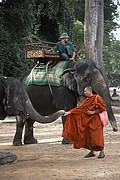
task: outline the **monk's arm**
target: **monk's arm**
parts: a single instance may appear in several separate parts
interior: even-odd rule
[[[106,105],[103,99],[101,98],[103,97],[98,96],[97,99],[97,107],[95,111],[96,114],[98,114],[106,110]]]
[[[80,108],[80,104],[79,106],[77,106],[74,108],[66,112],[65,112],[64,116],[70,115],[71,114],[82,114],[80,113],[84,110]]]

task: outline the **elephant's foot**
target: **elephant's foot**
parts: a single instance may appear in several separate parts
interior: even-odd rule
[[[23,144],[21,143],[23,142],[14,140],[13,142],[13,146],[21,146]]]
[[[24,138],[24,144],[37,144],[38,143],[37,139],[36,139],[32,136],[33,137],[27,136]]]
[[[13,141],[13,146],[21,146],[22,144],[22,143],[21,139],[19,139],[15,137]]]
[[[72,144],[68,139],[64,138],[63,137],[62,144]]]
[[[38,143],[37,139],[35,139],[33,130],[34,126],[33,128],[34,121],[29,119],[29,120],[25,122],[25,129],[24,140],[24,144],[34,144]]]
[[[11,163],[17,159],[17,156],[15,154],[11,153],[7,152],[9,153],[1,152],[0,153],[0,165],[5,165],[3,164]]]

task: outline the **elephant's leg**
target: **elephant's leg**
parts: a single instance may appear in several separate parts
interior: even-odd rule
[[[36,144],[37,142],[37,141],[34,136],[33,131],[33,127],[34,121],[30,119],[28,119],[25,123],[25,129],[24,140],[24,144]]]
[[[16,131],[13,142],[13,145],[16,146],[22,145],[22,135],[24,124],[24,118],[23,118],[20,116],[16,116]]]
[[[71,143],[68,139],[64,138],[62,140],[62,144],[71,144]],[[62,117],[62,118],[63,128],[66,120],[66,117]]]

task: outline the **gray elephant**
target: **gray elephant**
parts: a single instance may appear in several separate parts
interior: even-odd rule
[[[54,121],[64,114],[64,112],[65,111],[61,110],[50,116],[46,117],[44,117],[37,112],[33,107],[29,98],[21,83],[18,79],[11,77],[4,77],[0,78],[0,120],[4,120],[8,114],[8,116],[16,116],[17,123],[16,124],[16,133],[14,137],[13,144],[14,145],[21,145],[22,143],[22,133],[24,124],[26,120],[30,118],[40,123],[50,123]]]
[[[37,111],[40,114],[45,116],[55,112],[63,108],[66,112],[67,111],[77,106],[77,101],[79,96],[82,97],[83,95],[83,90],[86,86],[91,85],[94,91],[102,96],[106,103],[108,112],[109,120],[113,128],[113,131],[118,131],[116,121],[111,107],[110,96],[107,87],[100,71],[93,60],[82,60],[84,61],[80,61],[74,62],[70,61],[68,66],[67,68],[62,75],[61,79],[62,81],[62,86],[57,87],[53,86],[52,85],[50,89],[48,85],[41,86],[35,85],[25,86],[25,81],[30,71],[28,71],[21,76],[20,80],[24,86],[29,97],[34,107]],[[26,122],[25,131],[25,136],[24,143],[26,144],[33,143],[37,143],[37,141],[34,136],[33,133],[33,127],[34,119],[29,118]],[[63,127],[65,122],[65,117],[62,117]],[[62,142],[63,143],[67,143],[67,142],[64,138]]]

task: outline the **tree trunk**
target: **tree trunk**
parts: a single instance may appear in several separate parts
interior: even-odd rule
[[[85,51],[85,55],[86,59],[92,59],[96,61],[96,54],[97,56],[96,49],[97,33],[97,28],[98,20],[97,16],[98,18],[98,8],[97,1],[95,0],[85,0],[85,14],[84,31],[84,35]]]
[[[84,34],[85,52],[85,58],[88,59],[92,59],[96,62],[97,66],[101,69],[103,76],[106,82],[107,82],[107,78],[104,67],[103,58],[103,43],[104,25],[104,0],[85,0],[85,15],[84,30]]]
[[[103,45],[104,27],[104,0],[85,0],[85,12],[84,29],[84,35],[85,53],[85,58],[87,59],[91,59],[95,61],[98,67],[101,71],[105,81],[107,85],[108,91],[109,92],[108,79],[106,73],[104,66],[103,57]],[[110,97],[110,93],[109,93],[109,97]],[[114,103],[115,105],[115,102]],[[117,103],[116,104],[117,106]]]
[[[103,47],[104,31],[104,0],[99,0],[98,5],[98,20],[97,35],[97,44],[96,42],[97,46],[97,55],[96,62],[98,66],[101,70],[104,78],[107,84],[107,77],[106,72],[104,67],[103,56]]]

